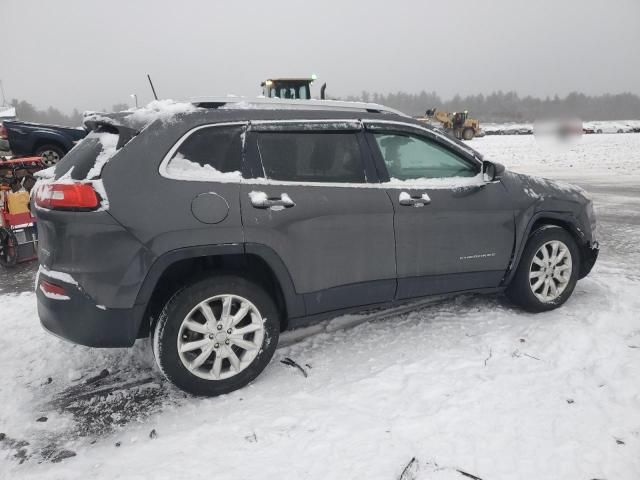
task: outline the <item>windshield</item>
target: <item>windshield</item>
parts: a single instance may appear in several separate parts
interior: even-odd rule
[[[269,97],[273,98],[290,99],[299,99],[304,100],[310,98],[308,85],[302,84],[274,83],[269,92]]]

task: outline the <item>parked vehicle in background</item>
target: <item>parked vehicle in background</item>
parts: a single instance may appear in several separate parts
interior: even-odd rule
[[[326,101],[261,101],[254,107],[250,101],[214,101],[172,108],[149,124],[149,114],[114,114],[84,121],[93,132],[56,166],[53,176],[36,187],[35,206],[40,236],[40,268],[37,283],[38,312],[43,326],[58,336],[93,347],[127,347],[138,338],[150,336],[157,365],[171,382],[194,395],[218,395],[240,388],[258,376],[273,356],[280,332],[350,311],[390,305],[430,295],[464,292],[506,292],[512,301],[530,312],[556,309],[569,298],[578,280],[589,274],[598,254],[593,206],[580,188],[510,172],[444,132],[379,105]]]
[[[4,127],[3,123],[0,122],[0,151],[8,152],[10,150],[8,138],[8,132],[6,128],[7,127]]]
[[[88,133],[84,128],[76,128],[17,121],[3,121],[4,130],[10,151],[16,156],[29,156],[33,155],[42,157],[45,164],[49,166],[54,165],[79,141],[83,139]],[[2,138],[2,129],[0,129],[0,138]]]

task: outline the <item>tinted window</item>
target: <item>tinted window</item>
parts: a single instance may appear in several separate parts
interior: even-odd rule
[[[172,157],[167,166],[167,173],[173,176],[195,175],[214,176],[220,173],[234,174],[241,178],[242,141],[241,136],[244,128],[237,126],[231,127],[212,127],[204,128],[194,131],[179,147]]]
[[[295,132],[258,133],[258,147],[266,178],[287,181],[361,183],[366,181],[357,138],[355,133],[322,132],[309,133]]]
[[[374,136],[384,159],[390,177],[401,180],[425,178],[472,177],[478,173],[477,168],[473,165],[447,149],[435,143],[422,138],[406,134],[395,133],[391,134],[377,133]]]

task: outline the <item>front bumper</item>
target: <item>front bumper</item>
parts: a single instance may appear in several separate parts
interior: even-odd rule
[[[595,241],[588,245],[582,248],[581,253],[581,259],[580,268],[579,279],[586,277],[592,269],[598,257],[599,251],[599,245],[597,241]]]
[[[133,345],[137,336],[138,324],[135,319],[139,318],[141,306],[128,309],[110,309],[99,307],[84,293],[77,286],[64,283],[54,279],[45,279],[65,288],[68,299],[58,299],[50,298],[44,294],[40,288],[41,277],[36,287],[38,316],[44,329],[57,336],[77,344],[92,347],[129,347]]]

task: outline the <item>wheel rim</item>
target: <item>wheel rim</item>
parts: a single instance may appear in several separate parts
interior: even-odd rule
[[[222,380],[238,374],[251,364],[260,351],[264,337],[264,320],[258,310],[249,300],[236,295],[226,294],[208,298],[197,305],[186,315],[180,327],[177,342],[178,352],[183,365],[193,374],[206,380]]]
[[[541,302],[546,303],[551,302],[559,298],[566,289],[571,278],[572,270],[572,258],[568,246],[562,242],[557,240],[553,240],[545,243],[538,249],[533,258],[530,267],[529,279],[530,287],[533,293]]]
[[[52,150],[46,150],[41,153],[41,157],[43,161],[46,165],[53,165],[57,163],[59,161],[60,157],[57,152],[56,152]]]

